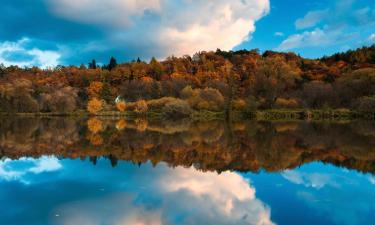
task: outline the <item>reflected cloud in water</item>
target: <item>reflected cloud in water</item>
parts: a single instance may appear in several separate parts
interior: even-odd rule
[[[0,206],[0,224],[34,225],[103,224],[243,224],[267,225],[300,224],[354,225],[371,224],[375,215],[375,165],[375,139],[373,133],[375,123],[358,121],[353,123],[264,122],[246,121],[229,124],[217,121],[206,122],[184,121],[126,121],[120,118],[94,118],[88,119],[42,118],[0,119],[0,202],[6,202]]]
[[[270,225],[274,224],[270,218],[270,209],[255,196],[255,190],[248,181],[236,173],[230,172],[219,174],[212,172],[203,173],[191,168],[183,168],[167,169],[163,166],[159,166],[152,171],[147,171],[146,179],[135,179],[127,182],[135,183],[138,188],[98,198],[65,204],[56,209],[56,214],[60,215],[56,220],[56,224],[154,224],[247,224]]]
[[[327,217],[335,224],[349,225],[356,224],[368,224],[370,218],[373,218],[375,211],[375,197],[374,186],[368,183],[374,177],[371,175],[361,174],[356,172],[331,166],[325,166],[318,164],[311,164],[292,171],[286,171],[281,174],[283,178],[296,185],[303,186],[298,188],[295,193],[296,198],[303,202],[320,217]]]
[[[12,214],[16,208],[17,215],[27,215],[23,218],[18,216],[19,221],[14,224],[78,224],[82,225],[103,224],[244,224],[273,225],[270,208],[256,197],[256,192],[249,180],[234,172],[226,172],[219,174],[215,172],[202,172],[192,168],[179,167],[172,169],[163,164],[153,167],[149,164],[139,167],[125,163],[120,163],[118,167],[112,168],[103,160],[99,160],[99,165],[94,167],[87,162],[64,160],[60,161],[53,157],[43,157],[38,159],[25,158],[13,161],[9,159],[3,160],[1,166],[6,175],[2,174],[3,179],[0,183],[0,187],[12,186],[14,191],[13,196],[24,195],[35,191],[35,198],[32,194],[26,198],[35,204],[39,201],[47,201],[49,206],[43,209],[44,202],[34,217],[29,215],[33,210],[32,205],[19,205],[6,193],[0,191],[0,200],[7,201],[12,209],[0,207],[8,219],[14,223]],[[48,175],[51,170],[55,172],[53,176]],[[27,220],[27,216],[31,216],[33,220]]]
[[[50,157],[44,156],[38,159],[23,157],[18,160],[14,161],[10,159],[4,159],[0,161],[0,178],[7,181],[14,180],[18,180],[24,183],[29,183],[32,182],[28,180],[27,176],[31,174],[37,174],[45,172],[51,172],[56,171],[62,168],[62,166],[59,161],[56,157]]]

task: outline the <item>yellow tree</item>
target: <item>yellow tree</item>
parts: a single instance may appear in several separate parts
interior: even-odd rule
[[[87,106],[88,113],[89,112],[94,114],[102,110],[103,108],[103,101],[100,100],[96,98],[92,98],[94,99],[89,100]]]

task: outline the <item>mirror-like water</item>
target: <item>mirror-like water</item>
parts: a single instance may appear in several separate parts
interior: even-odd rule
[[[375,122],[332,123],[292,122],[265,122],[243,121],[234,123],[181,121],[175,122],[126,121],[121,119],[78,119],[56,118],[46,119],[24,118],[1,118],[0,135],[0,224],[65,224],[95,224],[99,225],[116,224],[285,224],[372,224],[375,213]]]

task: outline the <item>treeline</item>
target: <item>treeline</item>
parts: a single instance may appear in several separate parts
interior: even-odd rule
[[[375,109],[375,45],[315,60],[303,58],[293,53],[281,53],[269,51],[261,54],[256,50],[201,52],[192,56],[170,57],[160,62],[154,58],[148,63],[138,59],[131,62],[119,63],[112,57],[108,65],[99,66],[94,60],[87,65],[75,66],[61,66],[51,69],[8,67],[0,66],[0,112],[13,113],[21,112],[68,113],[80,111],[95,113],[102,111],[134,111],[138,113],[145,113],[149,111],[160,111],[169,116],[181,116],[188,115],[195,111],[213,111],[229,113],[233,110],[247,112],[268,109],[299,109],[303,108],[316,109],[334,109],[345,108],[358,111],[370,111]]]

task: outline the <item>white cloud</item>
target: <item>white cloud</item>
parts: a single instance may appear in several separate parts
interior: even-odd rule
[[[283,32],[275,32],[274,35],[277,36],[281,37],[285,35],[284,34]]]
[[[144,0],[140,1],[132,0],[111,0],[107,1],[95,0],[78,1],[74,0],[47,0],[52,12],[61,17],[78,22],[95,25],[105,29],[108,35],[105,41],[110,41],[119,45],[125,45],[136,49],[141,53],[163,57],[173,54],[179,55],[190,54],[203,50],[214,50],[218,48],[229,50],[249,38],[249,34],[255,31],[255,22],[269,12],[270,5],[269,0],[176,0]]]
[[[368,177],[368,179],[370,183],[375,185],[375,176],[371,175]]]
[[[144,188],[140,190],[136,189],[132,191],[128,189],[124,192],[100,198],[69,203],[56,208],[55,214],[61,215],[56,219],[56,224],[145,224],[242,224],[265,225],[272,225],[270,209],[255,196],[255,189],[250,185],[248,180],[233,172],[226,172],[219,174],[212,172],[203,173],[192,168],[179,168],[163,170],[161,174],[159,169],[155,169],[151,177],[141,182],[141,178],[137,178],[137,184]]]
[[[290,36],[282,42],[278,48],[278,50],[279,50],[283,51],[297,48],[307,46],[318,46],[323,45],[329,43],[330,39],[330,38],[326,33],[326,32],[318,28],[312,31],[306,31],[300,34],[295,34]]]
[[[13,180],[17,180],[24,183],[29,183],[29,181],[24,177],[29,174],[40,174],[40,173],[56,171],[62,168],[62,166],[56,157],[50,157],[44,156],[37,159],[24,157],[17,160],[6,159],[0,160],[0,179],[8,181]]]
[[[371,34],[368,39],[369,42],[375,42],[375,33],[373,34]]]
[[[353,0],[335,0],[332,5],[327,5],[325,9],[307,12],[305,16],[296,20],[295,23],[296,30],[305,29],[310,29],[305,31],[288,36],[276,49],[281,51],[292,50],[316,47],[333,47],[328,49],[341,49],[345,46],[349,46],[352,48],[368,44],[368,32],[373,31],[373,27],[375,24],[374,10],[369,6],[363,8]],[[318,52],[326,52],[324,48]]]
[[[43,68],[56,66],[60,57],[59,53],[55,51],[51,51],[41,50],[37,48],[27,49],[26,45],[30,43],[31,40],[27,38],[23,38],[18,41],[14,42],[10,42],[8,41],[0,43],[0,63],[4,64],[5,66],[16,65],[23,67],[25,66],[29,67],[34,66],[39,66]],[[11,55],[18,55],[14,57]]]
[[[318,189],[320,189],[327,185],[333,186],[337,186],[337,184],[329,174],[313,173],[308,173],[296,171],[288,170],[281,174],[283,177],[293,183],[303,185],[306,187],[310,187]]]
[[[316,10],[318,11],[313,11],[309,12],[302,18],[298,19],[295,23],[296,30],[297,29],[303,29],[310,28],[315,26],[320,22],[325,19],[325,17],[329,15],[329,11],[327,10]]]

